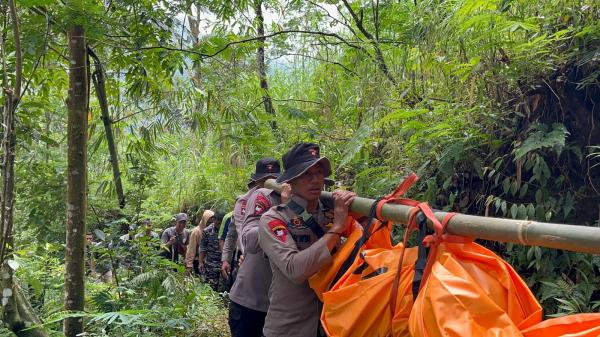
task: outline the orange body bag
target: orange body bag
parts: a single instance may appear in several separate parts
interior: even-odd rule
[[[405,250],[404,262],[401,268],[402,279],[397,296],[393,319],[389,304],[392,286],[398,269],[398,262],[403,246],[399,244],[391,249],[376,249],[364,250],[334,287],[323,295],[323,309],[321,321],[328,336],[342,337],[359,336],[382,337],[389,336],[393,327],[396,331],[395,336],[408,336],[407,322],[413,304],[412,283],[414,272],[414,265],[417,255],[417,248],[409,248]]]
[[[414,305],[408,322],[412,336],[429,337],[516,337],[521,336],[520,330],[531,326],[541,321],[543,310],[524,282],[510,265],[487,249],[475,243],[443,243],[440,246],[434,259],[430,274],[424,282]]]

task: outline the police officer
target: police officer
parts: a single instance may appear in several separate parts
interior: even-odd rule
[[[326,179],[331,173],[331,165],[328,159],[320,156],[319,146],[311,143],[300,143],[291,148],[283,157],[284,172],[277,180],[281,183],[288,182],[291,186],[292,196],[290,202],[272,208],[261,217],[258,230],[260,246],[270,261],[273,276],[269,292],[269,306],[263,330],[264,337],[316,337],[319,333],[320,303],[316,295],[310,288],[307,279],[332,261],[332,251],[340,242],[340,238],[347,225],[348,208],[356,195],[351,192],[338,190],[333,192],[333,217],[319,200]]]
[[[240,265],[235,282],[229,295],[230,301],[229,323],[232,337],[261,337],[265,318],[269,303],[268,296],[268,291],[272,276],[270,266],[258,243],[258,226],[261,215],[275,205],[279,204],[281,200],[279,193],[262,187],[267,179],[279,177],[280,167],[278,160],[270,158],[265,158],[258,161],[256,167],[256,173],[252,175],[252,179],[256,181],[257,188],[248,197],[244,216],[239,234],[241,245],[244,250],[244,262]]]
[[[255,180],[250,179],[248,185],[248,191],[244,194],[237,197],[234,205],[233,218],[230,222],[224,242],[222,256],[222,263],[221,270],[224,278],[232,279],[232,271],[234,262],[241,256],[241,245],[238,241],[238,234],[236,222],[240,224],[244,219],[247,201],[248,197],[257,189]]]
[[[269,178],[278,178],[280,171],[280,164],[276,159],[270,158],[261,158],[256,163],[255,171],[251,176],[248,185],[249,190],[243,195],[237,197],[233,212],[233,223],[236,230],[228,230],[225,240],[222,257],[222,265],[221,269],[224,277],[230,277],[232,268],[231,263],[235,254],[236,250],[242,254],[243,248],[241,241],[237,239],[241,236],[242,225],[245,218],[248,199],[256,190],[263,187],[265,181]],[[230,222],[230,227],[232,227]]]

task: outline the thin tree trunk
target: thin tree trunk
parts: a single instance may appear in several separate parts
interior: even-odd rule
[[[359,17],[348,2],[347,0],[343,0],[344,5],[352,17],[356,25],[359,30],[369,41],[373,47],[375,51],[375,60],[379,69],[392,84],[397,87],[398,83],[395,77],[391,73],[384,58],[383,53],[380,46],[378,36],[379,35],[378,30],[378,14],[376,14],[376,36],[373,36],[370,32],[365,29],[362,18],[362,13],[360,17]],[[375,10],[375,12],[378,13],[378,9]]]
[[[92,78],[101,111],[101,118],[104,125],[109,152],[113,175],[113,179],[120,209],[125,207],[125,197],[121,179],[121,174],[119,166],[118,155],[116,145],[114,139],[112,127],[112,121],[109,115],[108,103],[107,101],[104,71],[101,63],[99,59],[92,49],[88,48],[89,55],[94,59],[95,70],[92,76]]]
[[[2,322],[19,337],[43,337],[47,336],[43,328],[36,328],[24,331],[23,330],[35,324],[41,323],[37,317],[18,286],[14,283],[13,276],[14,271],[8,266],[6,257],[11,256],[14,246],[12,233],[14,210],[14,190],[15,184],[14,171],[16,140],[15,115],[21,94],[22,73],[23,63],[20,39],[19,24],[16,8],[14,0],[8,0],[8,7],[10,14],[15,50],[15,80],[11,89],[7,75],[7,66],[4,58],[5,42],[3,37],[1,44],[3,63],[5,100],[3,110],[3,123],[4,127],[2,141],[3,156],[2,169],[2,198],[0,214],[0,272],[3,276],[0,280],[0,286],[3,290],[2,295]]]
[[[201,10],[199,6],[196,6],[196,16],[193,15],[192,7],[190,7],[190,11],[187,16],[192,40],[192,47],[198,47],[200,42],[199,38],[200,30],[200,14]],[[192,78],[197,88],[201,88],[201,80],[200,63],[194,67]]]
[[[9,275],[0,279],[0,285],[3,290],[3,296],[6,300],[3,304],[3,315],[2,319],[4,324],[18,337],[46,337],[48,336],[43,328],[26,329],[33,325],[42,324],[36,315],[34,310],[23,295],[21,289],[13,282],[13,271],[6,263],[2,265],[1,271],[4,276]],[[10,296],[4,296],[5,294]]]
[[[12,89],[8,87],[8,82],[5,91],[5,104],[3,124],[5,128],[3,136],[3,144],[4,154],[2,171],[3,185],[1,218],[2,234],[0,241],[0,262],[4,262],[7,246],[7,242],[11,240],[12,234],[13,213],[14,199],[14,152],[16,135],[15,130],[14,116],[21,92],[22,72],[22,54],[20,40],[19,24],[14,0],[9,0],[8,3],[14,40],[15,52],[15,81]]]
[[[267,78],[265,60],[265,50],[264,46],[265,42],[265,37],[258,39],[257,60],[257,64],[259,80],[262,91],[262,100],[266,112],[274,118],[270,123],[272,129],[275,133],[277,130],[277,122],[275,121],[276,113],[275,108],[274,110],[272,99],[269,92],[269,88]],[[255,0],[255,8],[257,31],[258,36],[265,36],[264,23],[264,19],[262,11],[262,0]]]
[[[68,112],[67,189],[67,220],[65,266],[65,300],[64,307],[66,311],[83,311],[85,302],[84,271],[84,244],[86,228],[87,192],[87,90],[86,44],[83,26],[75,25],[70,28],[67,35],[70,62],[69,81],[69,89],[67,101]],[[65,318],[63,330],[66,337],[74,337],[83,332],[83,318],[77,317]]]
[[[3,262],[7,252],[10,248],[12,241],[13,208],[14,204],[14,162],[15,156],[14,152],[16,135],[15,130],[14,116],[16,99],[15,92],[8,88],[5,91],[5,111],[3,123],[4,129],[2,144],[3,151],[2,182],[2,208],[0,214],[0,221],[2,228],[2,235],[0,239],[0,262]]]

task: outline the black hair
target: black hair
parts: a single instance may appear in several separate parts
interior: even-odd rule
[[[222,220],[224,217],[225,213],[220,211],[216,211],[212,217],[213,218],[220,220]]]

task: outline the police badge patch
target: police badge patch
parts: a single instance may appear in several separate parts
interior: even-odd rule
[[[329,209],[324,212],[324,216],[329,220],[330,220],[330,221],[334,219],[334,211],[333,209]]]
[[[291,228],[292,227],[296,229],[299,229],[306,226],[304,226],[304,220],[297,216],[290,221]]]
[[[285,243],[286,239],[287,231],[287,229],[284,222],[280,220],[276,219],[274,220],[273,220],[268,223],[269,227],[274,234],[281,242]]]
[[[260,216],[270,208],[270,203],[268,199],[261,194],[259,194],[256,198],[254,209],[254,216]]]

